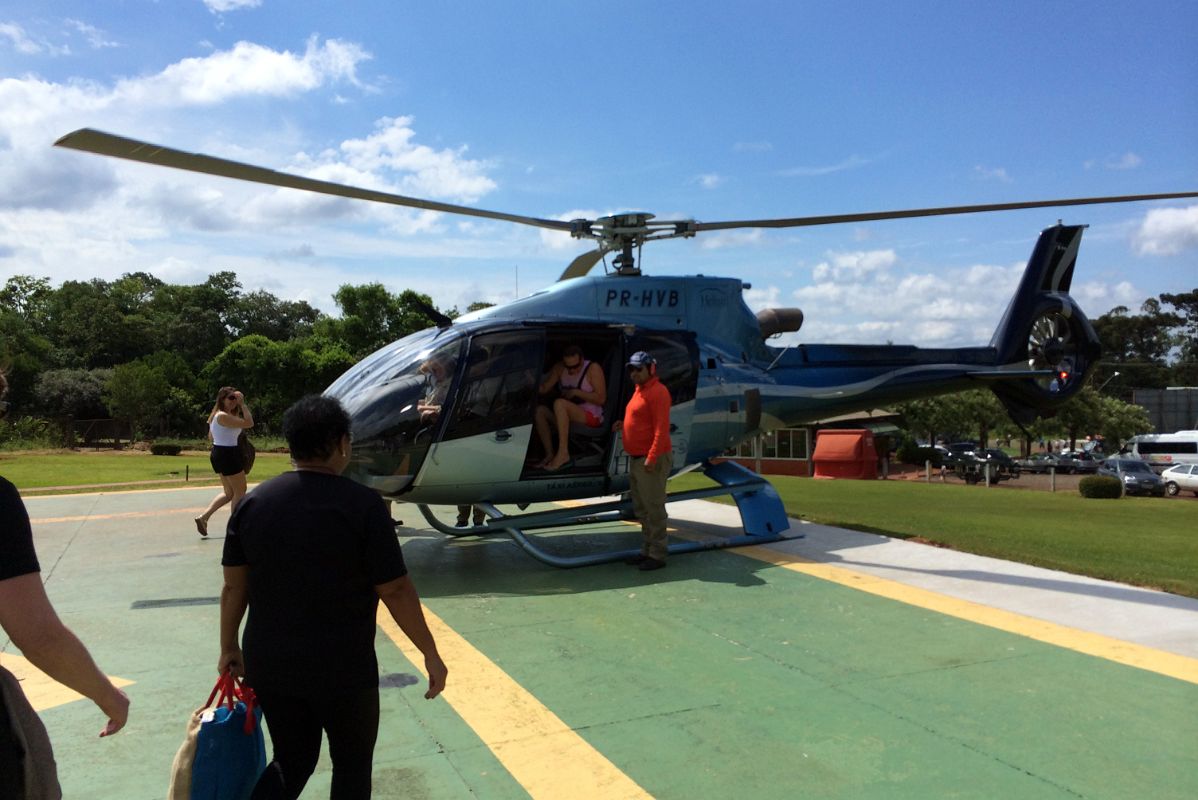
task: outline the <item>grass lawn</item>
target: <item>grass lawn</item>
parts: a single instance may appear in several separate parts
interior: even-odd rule
[[[140,451],[107,451],[89,452],[58,451],[50,453],[0,452],[0,475],[8,479],[25,495],[47,487],[65,487],[131,483],[136,485],[120,488],[137,488],[136,484],[161,485],[155,482],[172,480],[182,482],[186,476],[191,483],[202,485],[220,483],[212,469],[206,452],[186,451],[177,456],[156,456]],[[251,482],[261,481],[291,469],[289,456],[285,454],[258,452],[250,478]]]
[[[1198,502],[1189,499],[1127,498],[1116,500],[1089,500],[1069,491],[1055,493],[909,481],[833,481],[771,476],[790,516],[820,523],[903,538],[914,538],[968,552],[1198,597]],[[712,485],[704,476],[691,474],[670,482],[671,492]]]

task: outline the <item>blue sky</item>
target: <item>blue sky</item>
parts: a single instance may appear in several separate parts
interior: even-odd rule
[[[50,147],[55,138],[80,126],[360,186],[509,212],[565,219],[631,210],[710,221],[1086,196],[1198,190],[1198,4],[1190,2],[753,2],[362,2],[299,4],[274,0],[72,1],[0,2],[0,279],[21,273],[68,281],[145,270],[173,283],[197,283],[216,270],[236,270],[244,286],[336,311],[330,296],[340,284],[374,282],[427,292],[442,307],[515,298],[551,283],[585,244],[531,228],[333,200],[119,162]],[[1198,287],[1198,202],[1162,202],[833,226],[816,229],[716,233],[646,246],[641,265],[650,274],[723,274],[746,279],[750,306],[802,306],[808,319],[797,340],[965,345],[987,342],[1039,231],[1059,220],[1089,224],[1072,292],[1091,316],[1159,294]]]

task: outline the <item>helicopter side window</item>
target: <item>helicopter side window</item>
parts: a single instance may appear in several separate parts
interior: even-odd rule
[[[500,429],[531,424],[537,377],[540,367],[542,345],[540,332],[515,331],[478,336],[472,341],[461,389],[453,418],[443,438],[447,440],[463,438]]]
[[[629,339],[627,347],[629,354],[638,351],[644,351],[653,355],[657,362],[657,373],[660,381],[669,388],[674,406],[694,399],[696,395],[699,363],[694,333],[655,333],[639,332]],[[626,388],[626,395],[631,396],[633,386],[630,382]]]

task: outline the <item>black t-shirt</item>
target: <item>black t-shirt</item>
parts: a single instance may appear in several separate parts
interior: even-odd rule
[[[0,476],[0,581],[27,574],[40,572],[40,566],[33,546],[31,524],[26,508],[15,486],[6,479]]]
[[[246,495],[230,520],[221,563],[226,566],[248,566],[248,616],[242,640],[247,680],[255,688],[297,695],[327,690],[326,685],[352,688],[377,685],[378,669],[374,646],[378,601],[375,586],[401,577],[407,572],[386,504],[377,493],[346,478],[318,472],[296,471],[268,480]]]

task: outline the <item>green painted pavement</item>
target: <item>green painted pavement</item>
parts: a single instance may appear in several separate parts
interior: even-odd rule
[[[676,557],[665,571],[645,574],[620,564],[565,572],[538,564],[507,541],[450,541],[432,534],[405,535],[405,554],[428,607],[655,797],[1198,797],[1198,687],[880,598],[728,552]],[[189,518],[210,499],[211,489],[35,499],[28,502],[34,519],[91,515],[85,520],[36,524],[35,537],[52,600],[108,673],[133,680],[131,724],[115,738],[96,740],[102,720],[90,702],[75,702],[45,710],[67,798],[161,798],[189,710],[205,698],[215,676],[216,605],[131,609],[134,600],[216,597],[220,586],[219,541],[199,541]],[[376,765],[376,797],[515,798],[527,795],[446,701],[424,701],[422,683],[402,685],[419,672],[383,637],[379,637],[380,668],[388,678]],[[323,760],[304,797],[327,797],[328,763]],[[588,536],[590,544],[636,538],[623,527],[616,534]]]

